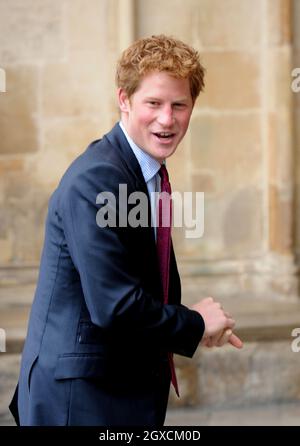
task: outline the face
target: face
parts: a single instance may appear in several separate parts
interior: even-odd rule
[[[126,93],[123,89],[119,89],[118,94],[119,104],[122,115],[122,121],[129,135],[139,147],[160,162],[173,154],[186,132],[188,127],[190,118],[193,108],[193,103],[190,91],[189,79],[177,79],[173,77],[166,72],[157,72],[155,71],[147,75],[142,79],[138,88],[134,94],[129,99]]]

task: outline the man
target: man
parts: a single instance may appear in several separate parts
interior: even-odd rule
[[[22,425],[129,425],[162,426],[164,422],[171,379],[178,392],[172,353],[192,357],[200,341],[207,346],[221,346],[228,342],[238,348],[242,346],[241,341],[231,332],[235,321],[211,298],[204,299],[189,309],[180,303],[180,282],[170,238],[161,224],[152,227],[156,213],[154,201],[147,200],[148,219],[146,225],[124,224],[124,211],[127,217],[134,207],[119,197],[119,186],[125,184],[128,196],[138,191],[148,198],[151,193],[164,188],[168,183],[164,160],[173,154],[186,132],[195,101],[203,86],[204,71],[199,61],[198,53],[180,41],[163,36],[154,36],[136,42],[123,53],[117,68],[118,101],[122,119],[103,139],[93,142],[81,156],[72,163],[50,200],[39,279],[30,317],[28,332],[23,353],[19,385],[10,409]],[[103,224],[101,217],[109,196],[115,197],[113,210],[116,224]]]

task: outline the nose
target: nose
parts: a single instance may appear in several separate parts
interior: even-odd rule
[[[161,108],[158,115],[157,120],[160,125],[164,127],[170,127],[173,125],[174,121],[173,111],[171,106],[167,105],[165,107]]]

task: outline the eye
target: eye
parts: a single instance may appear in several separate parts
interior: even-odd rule
[[[153,107],[159,106],[159,102],[157,101],[153,101],[155,100],[151,101],[153,100],[149,101],[148,100],[148,104]]]
[[[182,103],[175,103],[173,104],[174,108],[178,109],[182,109],[186,107],[186,104]]]

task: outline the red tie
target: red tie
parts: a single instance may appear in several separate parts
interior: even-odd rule
[[[168,304],[169,278],[169,270],[171,246],[171,236],[172,214],[171,186],[169,180],[168,173],[165,166],[162,164],[159,174],[161,178],[161,192],[159,196],[158,205],[157,246],[158,259],[163,290],[163,295],[164,303]],[[168,353],[169,362],[171,373],[171,377],[172,383],[177,394],[179,397],[179,391],[178,386],[172,353]]]

